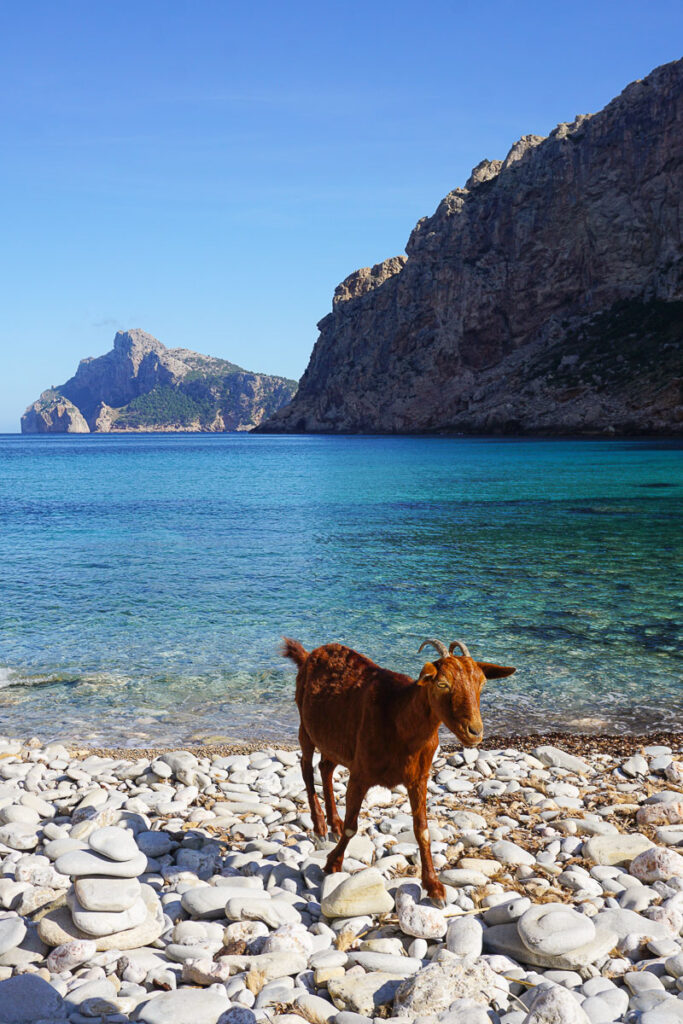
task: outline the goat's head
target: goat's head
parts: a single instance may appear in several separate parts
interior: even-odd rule
[[[466,645],[460,641],[453,641],[448,648],[440,641],[431,639],[423,642],[419,649],[418,654],[428,645],[434,646],[440,655],[439,659],[424,664],[416,683],[426,688],[430,705],[439,718],[458,738],[467,747],[475,746],[483,739],[483,726],[480,710],[480,693],[486,680],[509,676],[515,672],[515,668],[475,661],[470,655]],[[457,646],[463,654],[457,657],[453,652]]]

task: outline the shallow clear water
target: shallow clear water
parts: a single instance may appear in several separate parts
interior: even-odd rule
[[[282,437],[231,435],[0,436],[0,732],[112,745],[168,744],[215,738],[294,738],[293,667],[278,656],[279,636],[289,634],[309,648],[334,639],[352,645],[387,666],[416,675],[423,659],[416,652],[422,637],[463,638],[478,657],[517,666],[517,675],[488,685],[483,703],[487,731],[575,729],[633,731],[683,727],[680,624],[681,513],[683,509],[683,449],[678,443],[361,437]]]

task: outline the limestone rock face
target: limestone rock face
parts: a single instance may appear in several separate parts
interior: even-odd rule
[[[21,420],[22,433],[138,431],[142,430],[219,431],[247,430],[258,424],[290,400],[296,388],[296,383],[285,378],[249,372],[226,360],[203,355],[184,348],[169,349],[147,332],[136,329],[116,333],[113,349],[101,357],[82,359],[74,376],[64,384],[44,392],[25,412]]]
[[[42,393],[38,400],[28,407],[21,420],[22,433],[89,433],[90,429],[87,422],[80,411],[73,403],[53,389],[48,389]]]
[[[683,187],[683,60],[659,67],[646,78],[631,84],[601,112],[560,125],[546,138],[528,134],[512,146],[504,161],[481,161],[464,187],[446,195],[432,216],[419,220],[405,248],[409,258],[398,257],[350,275],[335,291],[332,312],[319,323],[320,334],[294,400],[258,429],[270,431],[545,433],[667,433],[683,431],[680,352],[683,329],[683,267],[679,202]]]

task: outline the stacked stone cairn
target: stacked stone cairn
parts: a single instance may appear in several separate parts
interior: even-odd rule
[[[148,885],[142,885],[138,878],[147,870],[147,856],[139,850],[132,831],[116,826],[105,826],[94,830],[87,836],[87,844],[78,840],[68,839],[62,841],[63,850],[56,859],[55,868],[61,875],[69,876],[73,882],[66,895],[66,905],[47,914],[38,925],[39,938],[49,946],[58,946],[78,940],[93,940],[96,951],[136,948],[157,938],[163,929],[163,917],[157,893]]]

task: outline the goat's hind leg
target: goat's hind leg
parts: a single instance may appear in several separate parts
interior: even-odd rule
[[[334,796],[333,785],[333,775],[334,771],[337,766],[335,762],[325,759],[321,759],[320,767],[325,803],[325,807],[328,823],[337,842],[341,837],[343,825],[337,810]]]
[[[299,731],[299,739],[302,753],[301,764],[303,778],[308,798],[315,834],[320,837],[326,837],[327,833],[326,823],[319,800],[315,791],[313,766],[312,759],[315,748],[312,741],[302,726]]]
[[[328,856],[325,867],[327,873],[337,872],[342,870],[343,859],[345,850],[350,840],[357,832],[359,814],[363,800],[369,787],[355,778],[352,773],[349,779],[347,790],[344,830],[340,840]]]

